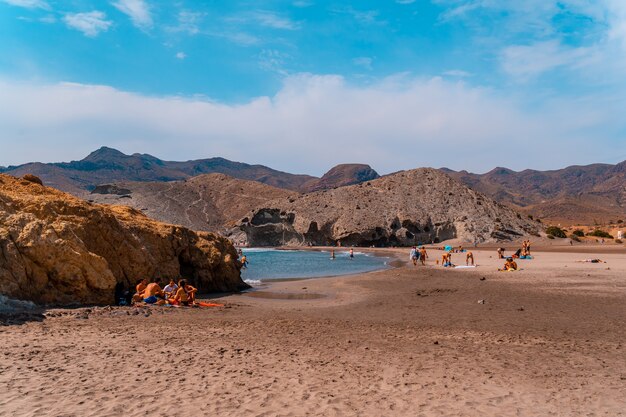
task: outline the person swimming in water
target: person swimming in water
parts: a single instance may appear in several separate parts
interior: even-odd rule
[[[354,250],[351,248],[350,247],[349,256],[352,260],[354,257]]]

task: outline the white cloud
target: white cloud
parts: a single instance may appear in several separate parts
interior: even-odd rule
[[[342,6],[340,7],[336,7],[330,8],[331,12],[350,15],[355,20],[359,23],[365,25],[386,25],[387,21],[379,19],[380,11],[376,10],[358,10],[350,6]]]
[[[290,55],[285,53],[278,50],[270,49],[263,49],[259,55],[259,67],[264,70],[274,72],[284,76],[288,76],[288,72],[285,68],[286,61],[291,58]]]
[[[357,57],[352,60],[353,64],[359,66],[368,70],[372,70],[372,66],[373,60],[371,57]]]
[[[180,60],[184,60],[187,56],[184,52],[180,51],[182,52],[177,52],[175,55],[176,58]]]
[[[553,41],[539,42],[531,45],[515,46],[508,47],[503,50],[501,58],[503,69],[509,74],[521,80],[526,80],[533,77],[556,68],[565,66],[572,67],[582,65],[591,52],[588,48],[578,47],[579,48],[564,47],[558,41],[552,40]]]
[[[194,35],[200,33],[200,26],[202,19],[205,15],[205,13],[195,12],[184,10],[179,12],[177,18],[178,22],[177,26],[169,29],[178,32],[185,32],[189,34]]]
[[[452,77],[463,78],[472,77],[470,76],[474,75],[466,71],[462,70],[454,69],[456,70],[449,70],[444,72],[443,75],[446,76]]]
[[[0,154],[1,165],[32,160],[56,161],[80,158],[101,145],[117,147],[126,152],[148,152],[163,158],[182,160],[214,156],[265,164],[287,171],[320,174],[336,163],[363,161],[383,173],[420,166],[447,166],[485,172],[497,164],[518,168],[546,168],[602,160],[611,140],[618,144],[611,148],[614,155],[626,153],[623,134],[626,123],[623,118],[624,97],[620,96],[613,102],[605,98],[589,97],[584,100],[542,101],[542,105],[531,107],[487,89],[470,87],[462,83],[447,82],[439,78],[418,79],[400,75],[366,87],[349,86],[342,77],[303,74],[287,78],[281,90],[273,97],[260,97],[244,104],[230,105],[207,100],[173,97],[156,98],[120,91],[110,87],[78,84],[28,85],[0,78],[0,124],[3,128],[0,147],[12,151]]]
[[[69,13],[65,15],[63,19],[67,25],[69,27],[80,31],[87,36],[92,37],[97,36],[100,32],[107,31],[112,24],[111,21],[106,20],[106,14],[100,11],[91,11],[93,12],[73,13]]]
[[[295,22],[288,18],[277,14],[272,12],[264,11],[255,11],[250,16],[262,26],[269,27],[274,29],[291,30],[297,30],[300,26],[298,22]]]
[[[13,6],[21,7],[31,9],[41,8],[42,9],[49,10],[50,8],[49,4],[42,0],[0,0],[0,1]]]
[[[129,16],[135,26],[143,30],[151,28],[153,25],[153,21],[149,6],[144,0],[119,0],[112,3],[113,6],[123,13]]]

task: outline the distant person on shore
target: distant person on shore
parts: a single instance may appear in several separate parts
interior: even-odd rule
[[[500,248],[497,249],[497,251],[499,259],[504,259],[504,256],[505,248],[500,247]]]
[[[517,271],[518,267],[516,262],[514,261],[512,257],[508,257],[510,258],[507,258],[503,268],[499,271]]]
[[[466,266],[470,265],[470,260],[471,262],[471,266],[474,266],[474,260],[473,253],[470,251],[468,251],[466,255]]]
[[[426,248],[422,246],[423,247],[419,250],[420,256],[420,261],[422,266],[425,266],[425,263],[428,256],[427,253]]]
[[[411,248],[410,255],[410,261],[414,264],[412,265],[417,266],[418,257],[416,248],[415,246]]]

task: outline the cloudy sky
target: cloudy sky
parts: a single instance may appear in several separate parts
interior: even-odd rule
[[[363,0],[350,2],[307,0],[286,1],[0,0],[0,165],[75,160],[104,145],[129,153],[147,153],[173,161],[219,156],[243,162],[264,164],[281,170],[319,175],[338,162],[366,162],[382,173],[421,166],[446,167],[484,173],[496,166],[544,169],[597,162],[615,163],[626,159],[626,0]]]

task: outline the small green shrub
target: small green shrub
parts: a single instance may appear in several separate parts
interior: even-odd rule
[[[577,229],[573,231],[573,235],[577,236],[578,237],[583,237],[585,235],[584,231],[580,229]]]
[[[608,232],[598,229],[595,230],[587,234],[588,236],[601,237],[599,238],[613,239],[613,236],[608,233]]]
[[[553,236],[554,237],[562,238],[566,238],[566,235],[565,231],[560,228],[556,226],[551,226],[546,229],[546,233]]]

